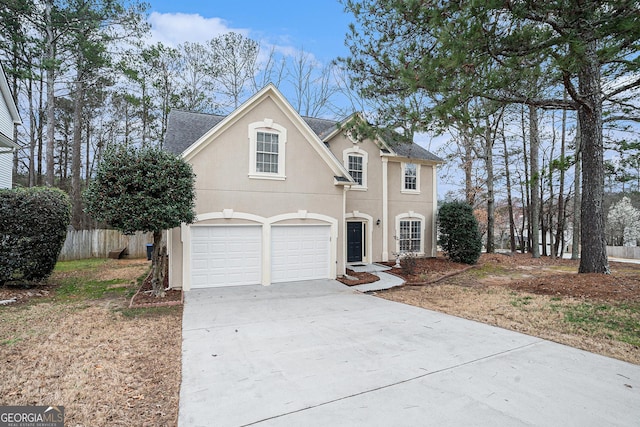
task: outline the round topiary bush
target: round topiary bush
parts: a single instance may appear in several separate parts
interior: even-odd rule
[[[444,202],[440,207],[438,215],[439,243],[446,256],[453,261],[469,264],[475,264],[480,256],[482,247],[482,243],[477,220],[473,214],[472,208],[469,204],[460,201]]]
[[[0,189],[0,283],[11,281],[35,281],[44,279],[50,275],[57,261],[58,256],[66,238],[66,233],[71,217],[71,204],[68,196],[60,190],[51,188],[28,188],[12,190]]]

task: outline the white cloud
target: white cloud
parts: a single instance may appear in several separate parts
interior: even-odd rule
[[[164,13],[152,12],[147,20],[151,26],[151,39],[152,43],[158,42],[175,47],[179,44],[187,41],[192,42],[205,42],[217,36],[230,32],[235,32],[248,36],[249,30],[229,27],[224,19],[215,17],[211,18],[205,18],[198,14],[172,13]]]

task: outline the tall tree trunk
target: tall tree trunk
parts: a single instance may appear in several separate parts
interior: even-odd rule
[[[493,143],[494,143],[491,126],[487,117],[486,121],[485,138],[485,161],[487,176],[487,240],[486,249],[487,253],[494,253],[495,251],[494,233],[495,215],[494,186],[493,155]]]
[[[46,153],[46,178],[45,182],[47,186],[54,186],[54,155],[55,133],[55,50],[53,28],[53,23],[51,14],[52,10],[52,0],[46,0],[45,5],[46,52],[46,63],[47,101],[46,109],[47,111],[47,130]]]
[[[81,165],[82,154],[83,108],[83,93],[84,91],[81,72],[81,64],[78,64],[78,69],[74,85],[73,118],[72,163],[71,191],[72,207],[72,223],[75,229],[83,229],[82,189],[81,180],[82,163]]]
[[[510,175],[508,147],[504,130],[504,121],[503,126],[502,137],[504,153],[505,173],[506,184],[507,194],[507,200],[509,219],[510,245],[510,250],[512,253],[516,251],[516,245],[515,230],[514,217],[512,197],[511,180]]]
[[[582,229],[581,238],[581,245],[582,251],[580,259],[579,273],[609,273],[609,269],[606,249],[604,208],[603,204],[604,194],[604,160],[602,108],[602,101],[600,77],[600,67],[596,50],[597,44],[593,41],[588,43],[585,54],[587,63],[578,73],[579,89],[584,101],[578,103],[578,118],[580,123],[582,136],[582,155],[583,167],[582,186],[583,194],[581,208],[581,223],[589,226]]]
[[[165,297],[164,280],[166,264],[166,246],[163,245],[163,239],[162,230],[153,232],[154,243],[152,255],[152,285],[153,295],[156,297]]]
[[[539,239],[539,219],[540,199],[538,191],[539,173],[538,159],[539,155],[538,115],[536,107],[529,106],[530,157],[531,193],[531,207],[530,212],[531,222],[530,226],[531,232],[531,251],[533,258],[540,258]]]
[[[582,136],[580,124],[578,120],[576,132],[575,144],[574,189],[573,217],[572,236],[572,249],[571,260],[577,260],[580,258],[581,213],[582,197],[581,185],[582,179]]]
[[[566,120],[567,114],[566,109],[563,109],[562,118],[561,138],[560,157],[559,185],[558,202],[558,216],[556,236],[553,252],[561,258],[563,257],[564,249],[564,238],[565,216],[564,193],[565,178],[566,146]],[[564,97],[566,100],[566,91]]]
[[[36,169],[35,165],[36,151],[36,112],[33,103],[34,102],[33,95],[33,79],[29,78],[27,85],[27,96],[29,104],[29,121],[30,125],[29,148],[28,171],[28,186],[33,188],[36,184]]]
[[[475,200],[475,190],[473,184],[472,174],[473,170],[473,139],[467,127],[463,125],[462,133],[464,153],[463,168],[465,175],[465,190],[466,202],[473,207]]]
[[[522,106],[521,115],[521,124],[523,148],[523,160],[524,166],[523,168],[525,176],[524,199],[524,204],[523,209],[527,215],[523,215],[523,222],[526,217],[527,235],[527,241],[522,243],[522,252],[529,251],[531,250],[531,237],[532,233],[531,226],[532,221],[531,216],[531,200],[530,196],[531,192],[531,183],[529,177],[529,163],[527,142],[526,131],[525,118],[524,116],[525,106]],[[523,230],[521,234],[525,232]]]

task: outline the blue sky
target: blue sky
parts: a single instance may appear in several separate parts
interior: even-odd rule
[[[176,44],[186,41],[205,41],[229,30],[239,32],[259,42],[264,46],[276,46],[284,51],[288,50],[292,51],[301,49],[311,54],[322,63],[326,63],[339,56],[346,56],[348,52],[344,44],[344,39],[353,16],[344,12],[343,7],[337,0],[279,0],[271,2],[252,0],[211,1],[207,2],[192,0],[150,0],[149,21],[152,25],[152,32],[154,39],[171,44]]]

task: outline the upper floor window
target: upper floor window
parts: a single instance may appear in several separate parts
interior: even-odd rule
[[[348,160],[348,170],[350,174],[354,180],[358,185],[363,185],[363,157],[359,155],[349,155]]]
[[[419,165],[412,163],[402,163],[402,192],[416,193],[420,191],[419,180],[419,175],[420,169]]]
[[[348,171],[355,182],[355,185],[351,189],[360,190],[367,190],[367,170],[368,156],[367,152],[356,146],[343,151],[343,164]]]
[[[271,173],[278,173],[278,160],[279,153],[278,144],[278,134],[262,132],[257,132],[256,161],[256,172]]]
[[[262,121],[249,124],[249,177],[259,179],[268,179],[283,180],[286,178],[285,173],[285,154],[287,135],[286,129],[269,119]]]

